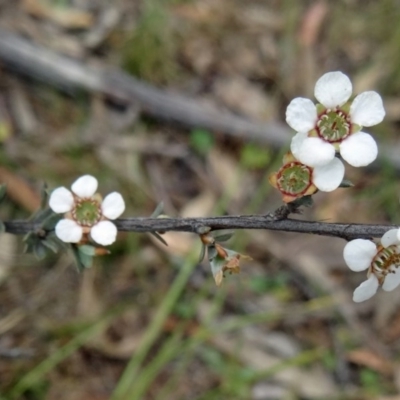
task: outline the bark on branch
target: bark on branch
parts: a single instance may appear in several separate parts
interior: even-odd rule
[[[290,218],[278,219],[275,213],[264,215],[246,215],[200,218],[135,218],[119,219],[114,221],[117,227],[120,231],[142,232],[161,232],[174,231],[189,232],[199,234],[209,231],[228,229],[255,229],[304,233],[327,236],[342,238],[348,240],[359,238],[366,238],[381,237],[384,233],[390,229],[399,227],[392,225],[362,224],[340,223],[330,223],[314,221],[304,221]],[[29,232],[36,231],[40,232],[40,225],[28,221],[17,220],[4,222],[6,228],[6,232],[14,234],[25,234]]]

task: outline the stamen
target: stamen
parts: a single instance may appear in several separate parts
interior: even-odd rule
[[[316,125],[316,130],[318,135],[325,141],[332,143],[338,143],[342,141],[351,134],[351,126],[352,126],[349,115],[339,108],[335,109],[327,109],[320,115]]]
[[[72,211],[72,216],[76,221],[79,225],[84,226],[90,227],[96,224],[100,220],[102,215],[101,206],[99,202],[91,198],[86,199],[80,199],[76,200],[75,205]]]
[[[393,245],[386,248],[382,248],[377,254],[372,261],[371,266],[371,271],[377,276],[378,280],[382,283],[386,276],[390,273],[395,273],[398,267],[400,267],[400,245]]]
[[[279,190],[283,193],[289,195],[301,195],[306,192],[312,183],[312,172],[311,168],[299,162],[294,161],[287,164],[281,167],[277,174],[277,185]]]

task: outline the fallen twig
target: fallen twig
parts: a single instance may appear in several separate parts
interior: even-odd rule
[[[191,127],[201,127],[214,131],[254,140],[263,141],[277,148],[285,146],[292,136],[286,126],[278,122],[260,123],[240,117],[228,112],[209,107],[190,97],[157,88],[138,80],[119,69],[85,65],[80,62],[54,52],[16,35],[0,29],[0,61],[12,70],[29,76],[67,91],[76,90],[86,90],[100,93],[120,103],[127,104],[138,104],[143,113],[155,118],[174,122]]]

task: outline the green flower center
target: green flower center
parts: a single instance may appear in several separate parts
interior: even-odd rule
[[[87,226],[91,227],[99,221],[102,215],[100,204],[96,200],[92,199],[78,199],[72,212],[74,219],[82,226]]]
[[[351,122],[349,116],[344,112],[340,109],[336,109],[332,110],[328,109],[323,112],[319,117],[316,128],[318,135],[324,140],[330,143],[337,143],[342,141],[351,134]]]
[[[377,276],[380,283],[383,283],[384,278],[390,273],[394,273],[400,265],[400,245],[392,245],[386,248],[382,248],[377,254],[372,261],[371,265],[371,269],[373,273]]]
[[[312,169],[309,167],[299,162],[295,161],[282,166],[277,175],[277,183],[279,190],[283,193],[291,195],[301,195],[309,188],[312,183]]]

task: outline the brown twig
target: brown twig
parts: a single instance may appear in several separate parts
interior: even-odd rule
[[[119,219],[114,222],[120,231],[143,232],[162,232],[173,231],[190,232],[198,234],[202,234],[209,231],[228,229],[255,229],[305,233],[342,238],[346,240],[350,240],[356,238],[366,238],[381,237],[387,230],[398,227],[393,225],[330,223],[314,221],[305,221],[289,218],[279,219],[275,213],[263,215],[251,215],[229,216],[202,218],[135,218]],[[14,234],[24,234],[41,229],[39,224],[28,221],[15,220],[4,222],[6,228],[6,232]]]

